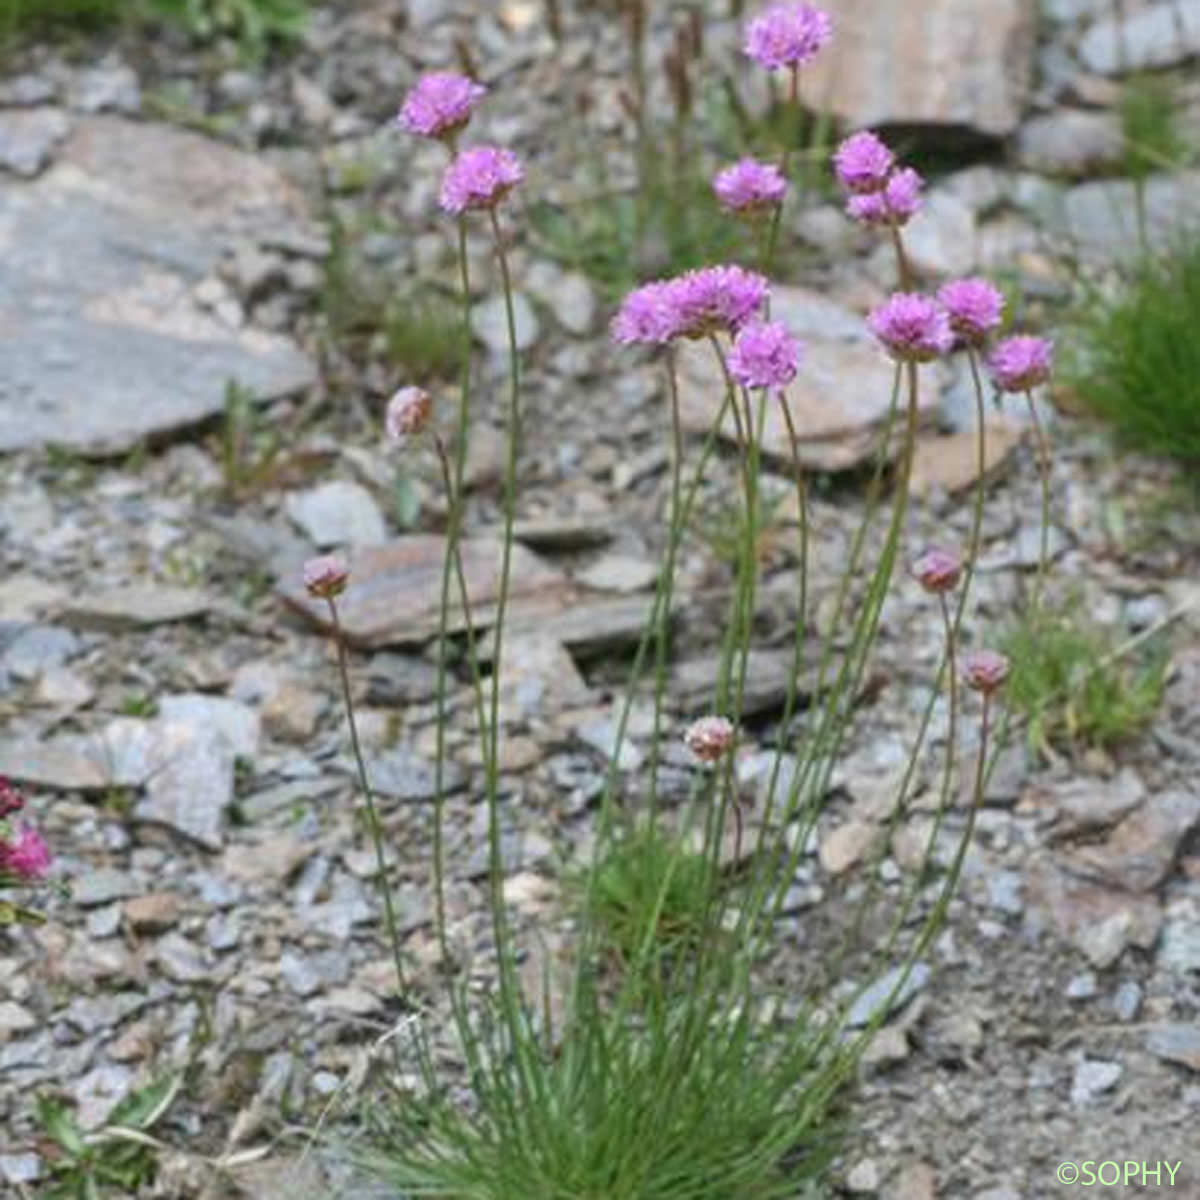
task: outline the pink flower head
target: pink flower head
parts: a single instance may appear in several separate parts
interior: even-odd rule
[[[783,176],[776,166],[762,163],[750,158],[744,158],[736,164],[719,172],[713,182],[714,191],[721,205],[729,211],[741,214],[755,214],[772,208],[782,201],[787,185]]]
[[[719,330],[734,332],[760,312],[767,298],[769,287],[765,276],[735,265],[708,267],[690,271],[668,282],[667,300],[678,323],[677,331],[680,336],[699,338]]]
[[[773,4],[747,25],[743,51],[767,70],[798,66],[811,60],[832,38],[832,24],[827,14],[809,4],[793,1]]]
[[[1007,338],[997,345],[988,360],[988,366],[994,382],[1002,392],[1021,392],[1028,391],[1047,380],[1051,370],[1053,354],[1053,345],[1049,340],[1034,336],[1020,335]]]
[[[801,346],[782,323],[757,321],[748,322],[739,330],[727,360],[729,370],[734,379],[744,388],[770,388],[777,391],[783,389],[796,376],[801,356]]]
[[[691,724],[685,733],[684,738],[685,743],[695,756],[703,762],[711,764],[717,762],[729,751],[733,744],[735,731],[733,725],[727,718],[711,715],[700,718]]]
[[[676,311],[671,299],[671,284],[666,281],[656,281],[640,286],[627,294],[612,322],[611,332],[615,341],[625,344],[638,343],[665,344],[679,333],[679,323]]]
[[[24,806],[24,798],[6,777],[0,776],[0,821],[2,821],[13,813],[21,810]]]
[[[349,578],[349,569],[345,561],[338,555],[322,555],[308,559],[303,566],[303,582],[308,593],[315,598],[331,599],[344,591]]]
[[[420,433],[428,422],[432,409],[432,401],[428,393],[418,387],[409,386],[399,389],[389,401],[385,416],[385,429],[389,439],[402,444],[410,437]]]
[[[8,875],[25,882],[36,881],[44,876],[51,862],[50,852],[42,836],[31,825],[24,825],[14,839],[0,841],[0,875]]]
[[[931,548],[921,555],[912,565],[912,571],[926,591],[933,593],[947,593],[955,588],[961,576],[962,570],[962,562],[956,554],[939,548]]]
[[[456,215],[471,209],[491,209],[517,184],[523,179],[523,170],[517,158],[507,149],[490,146],[478,146],[462,151],[448,166],[443,177],[440,195],[440,206],[448,213]]]
[[[968,687],[987,695],[997,690],[1006,680],[1010,671],[1010,661],[1004,654],[988,649],[982,649],[966,654],[963,663],[963,677]]]
[[[857,194],[873,193],[882,190],[895,163],[893,152],[872,131],[861,131],[846,138],[837,149],[833,158],[835,173],[840,184],[846,191]]]
[[[428,138],[441,139],[450,138],[467,124],[474,107],[487,91],[485,87],[462,75],[446,72],[435,72],[423,76],[408,94],[398,116],[398,121],[408,132]]]
[[[980,345],[1001,322],[1005,298],[994,285],[984,278],[964,278],[948,282],[939,289],[937,298],[949,315],[951,328],[961,341],[969,345]]]
[[[932,298],[916,293],[896,293],[868,316],[868,326],[892,357],[898,361],[923,362],[932,360],[948,352],[954,343],[947,313]]]
[[[852,194],[847,201],[846,211],[851,218],[870,225],[903,226],[920,207],[920,189],[923,184],[923,178],[913,168],[900,168],[891,174],[881,189],[877,191]]]

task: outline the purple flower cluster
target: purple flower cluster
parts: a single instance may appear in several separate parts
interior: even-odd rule
[[[951,350],[954,339],[948,314],[933,298],[917,293],[896,293],[868,315],[868,326],[893,359],[904,362],[928,362]]]
[[[52,861],[49,850],[41,834],[30,824],[26,823],[16,830],[8,817],[24,808],[24,797],[4,778],[0,776],[0,885],[11,883],[33,883],[44,877]]]
[[[448,213],[456,215],[468,210],[493,208],[511,189],[523,179],[523,170],[517,158],[507,149],[490,146],[479,146],[462,151],[447,168],[443,178],[440,194],[440,206]]]
[[[781,203],[788,185],[779,169],[775,165],[761,163],[751,158],[746,158],[716,174],[713,183],[714,191],[720,204],[728,211],[744,215],[756,215]]]
[[[408,94],[397,118],[402,127],[410,133],[433,139],[448,140],[468,123],[474,107],[486,92],[486,88],[465,76],[447,72],[435,72],[423,76]]]
[[[1001,324],[1004,305],[1004,297],[995,286],[985,279],[973,277],[951,281],[941,287],[936,296],[949,315],[951,327],[960,340],[968,345],[979,346]]]
[[[734,333],[760,313],[768,296],[768,283],[764,276],[735,265],[720,265],[694,270],[671,279],[652,282],[638,287],[626,296],[611,325],[613,338],[622,343],[664,344],[678,337],[697,338],[719,331]]]
[[[829,15],[809,4],[792,0],[772,5],[746,25],[744,52],[766,69],[795,68],[812,60],[832,38],[832,25]]]
[[[795,378],[801,358],[801,345],[782,323],[776,322],[753,321],[745,325],[736,335],[733,346],[727,357],[727,363],[731,376],[744,388],[768,388],[774,391],[780,391]]]
[[[988,358],[988,367],[993,380],[1001,392],[1026,392],[1049,379],[1053,357],[1053,345],[1049,340],[1035,336],[1017,335],[1001,341]]]
[[[872,131],[860,131],[845,139],[834,153],[834,170],[839,183],[848,194],[846,210],[850,217],[865,224],[898,227],[904,225],[919,208],[923,178],[912,168],[898,166],[892,152]]]
[[[439,201],[443,211],[457,216],[469,210],[493,209],[523,178],[523,168],[511,150],[491,146],[478,146],[460,152],[448,166],[442,180]],[[436,72],[422,77],[406,97],[398,118],[400,124],[411,133],[444,141],[453,148],[457,133],[467,124],[476,105],[487,89],[465,76],[452,73]]]

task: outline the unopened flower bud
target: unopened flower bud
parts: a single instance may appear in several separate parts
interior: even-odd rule
[[[705,716],[693,722],[684,735],[684,741],[695,756],[705,763],[714,763],[721,759],[731,748],[734,740],[734,726],[727,718],[716,716]]]
[[[394,394],[388,404],[385,417],[385,431],[391,440],[402,443],[408,438],[421,432],[427,423],[432,410],[432,400],[428,393],[419,387],[409,386],[400,389]]]
[[[349,568],[343,559],[336,555],[323,555],[312,558],[305,562],[303,569],[303,577],[304,585],[310,596],[317,598],[330,599],[340,594],[345,589],[349,575]]]
[[[944,593],[954,590],[962,574],[962,563],[958,556],[952,552],[937,548],[931,548],[921,555],[912,565],[912,572],[927,592]]]
[[[1010,660],[1003,654],[992,650],[982,649],[965,655],[963,663],[963,677],[967,686],[987,696],[1002,686],[1007,679],[1010,672]]]

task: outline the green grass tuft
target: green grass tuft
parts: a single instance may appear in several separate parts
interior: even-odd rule
[[[1165,644],[1150,642],[1131,656],[1119,655],[1119,631],[1088,623],[1079,615],[1077,602],[1043,614],[1035,621],[1012,628],[1002,645],[1012,664],[1007,693],[1012,710],[1026,717],[1030,747],[1044,751],[1054,744],[1066,749],[1092,746],[1108,750],[1141,732],[1154,716],[1162,696],[1168,660]]]
[[[1119,105],[1119,112],[1125,149],[1124,160],[1125,173],[1133,179],[1143,179],[1154,171],[1170,168],[1175,165],[1185,152],[1185,144],[1179,132],[1173,92],[1170,82],[1165,76],[1138,75],[1130,78],[1123,84]]]
[[[1179,238],[1172,251],[1160,257],[1144,257],[1127,281],[1111,296],[1092,295],[1078,316],[1075,361],[1067,363],[1067,377],[1085,405],[1112,423],[1117,431],[1131,446],[1192,462],[1200,461],[1200,340],[1195,333],[1200,324],[1200,234]]]

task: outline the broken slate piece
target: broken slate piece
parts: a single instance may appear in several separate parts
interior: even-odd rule
[[[200,590],[167,586],[147,582],[81,595],[69,602],[59,616],[63,623],[77,629],[105,632],[115,632],[192,619],[206,614],[212,608],[213,600]]]
[[[222,827],[224,811],[233,799],[234,753],[227,739],[217,731],[175,721],[156,722],[156,751],[160,766],[149,776],[144,796],[134,808],[134,819],[162,825],[212,851],[220,851],[223,841]]]
[[[367,776],[375,794],[403,801],[420,801],[436,799],[437,794],[434,764],[408,750],[396,748],[367,762]],[[466,777],[462,768],[450,761],[445,761],[443,769],[442,787],[445,792],[455,791],[464,786]]]
[[[847,1017],[847,1025],[852,1028],[859,1028],[868,1024],[874,1015],[888,1000],[892,993],[898,986],[903,975],[903,969],[896,966],[869,986],[854,1002]],[[930,969],[926,964],[918,962],[912,968],[904,982],[890,1003],[884,1017],[902,1007],[929,981]]]

